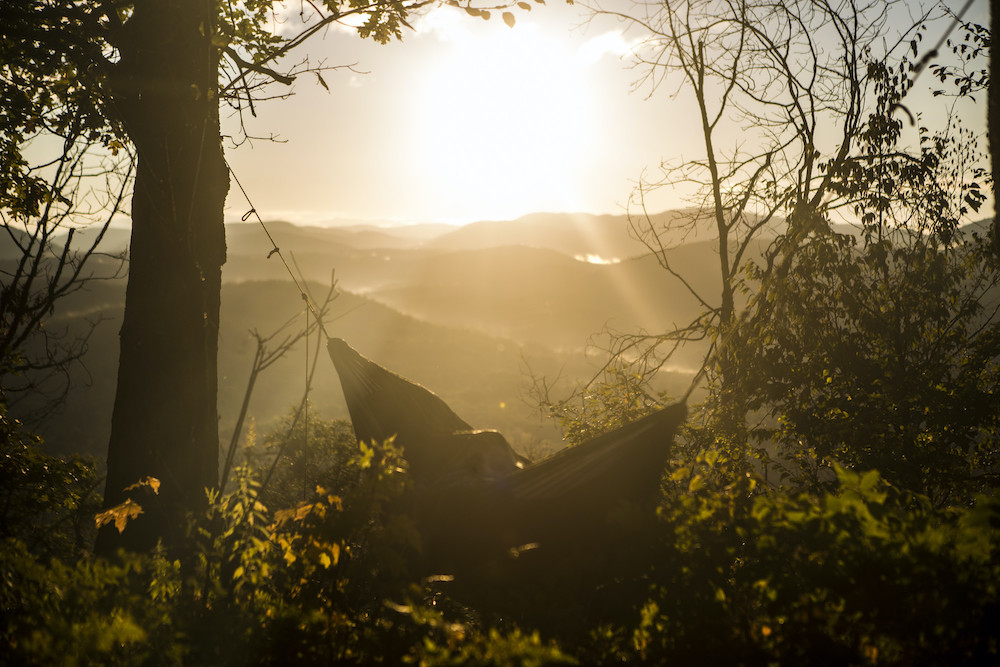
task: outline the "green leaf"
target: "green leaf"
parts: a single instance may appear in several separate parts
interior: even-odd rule
[[[699,474],[694,476],[691,480],[689,484],[689,492],[696,492],[705,486],[705,482],[704,477]]]
[[[867,495],[873,491],[878,483],[880,476],[877,470],[871,470],[862,475],[859,482],[859,487],[862,494]]]

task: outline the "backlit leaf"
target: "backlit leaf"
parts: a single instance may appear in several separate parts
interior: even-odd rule
[[[127,499],[122,503],[99,513],[94,517],[98,529],[110,523],[114,522],[116,529],[121,533],[124,529],[128,521],[143,513],[141,506],[131,499]]]

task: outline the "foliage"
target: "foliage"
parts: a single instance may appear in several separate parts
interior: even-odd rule
[[[77,457],[61,458],[46,455],[39,450],[41,439],[23,430],[22,424],[8,414],[6,407],[0,404],[0,515],[0,540],[20,540],[26,549],[40,557],[58,557],[71,562],[88,551],[93,537],[93,516],[100,504],[98,487],[100,483],[93,461]]]
[[[356,479],[347,476],[357,470],[347,464],[357,453],[357,443],[350,423],[343,420],[325,420],[316,416],[312,410],[307,408],[304,417],[295,418],[299,410],[293,409],[273,427],[271,431],[258,440],[255,427],[248,436],[244,454],[247,465],[262,472],[273,469],[261,499],[268,507],[290,507],[310,497],[318,485],[338,493]]]
[[[544,636],[517,623],[535,610],[511,608],[509,617],[483,626],[493,612],[449,597],[446,577],[422,580],[412,566],[420,560],[420,542],[401,504],[408,488],[405,462],[392,442],[355,444],[340,486],[314,488],[303,501],[272,510],[261,503],[260,470],[238,466],[231,492],[211,495],[207,511],[190,520],[189,537],[182,547],[110,560],[88,556],[72,562],[32,551],[21,538],[7,537],[0,544],[0,660],[6,664],[343,664],[512,665],[630,662],[654,663],[719,661],[728,663],[977,664],[996,658],[1000,612],[1000,502],[996,495],[979,496],[966,507],[936,507],[929,498],[891,485],[876,472],[858,473],[836,467],[837,482],[822,494],[768,489],[754,474],[738,474],[722,449],[684,450],[668,476],[655,520],[646,524],[636,582],[610,582],[602,598],[609,606],[601,615],[577,614],[577,627],[557,626],[556,634]],[[343,445],[324,442],[316,450],[335,453]],[[38,457],[23,464],[29,469],[49,464]]]
[[[743,331],[747,358],[743,387],[752,398],[751,405],[771,418],[756,430],[756,437],[775,446],[775,463],[784,478],[813,487],[833,482],[832,463],[860,470],[877,469],[892,483],[932,498],[936,504],[966,500],[985,484],[996,485],[1000,368],[996,353],[1000,340],[1000,325],[986,308],[998,277],[984,256],[986,249],[970,241],[947,246],[933,237],[915,237],[908,245],[874,240],[857,247],[852,237],[831,236],[814,238],[801,247],[785,281],[767,292],[768,306]]]
[[[0,99],[5,100],[0,115],[0,315],[0,399],[12,406],[23,398],[42,415],[58,405],[68,389],[67,369],[86,352],[86,339],[97,322],[88,317],[89,328],[53,326],[51,317],[59,301],[96,279],[118,277],[125,259],[110,262],[98,256],[98,244],[113,217],[120,213],[131,174],[131,156],[122,150],[122,128],[107,119],[108,105],[95,94],[99,73],[76,60],[83,28],[74,22],[54,27],[43,21],[24,24],[27,34],[15,34],[9,30],[26,22],[26,11],[32,3],[5,4],[0,31]],[[56,34],[74,43],[70,49],[52,49],[49,40]],[[73,235],[87,226],[93,233],[88,241]],[[49,399],[39,406],[41,395]]]
[[[413,662],[420,664],[545,664],[569,661],[554,645],[515,628],[480,630],[465,611],[447,621],[437,605],[440,594],[411,569],[419,555],[419,540],[399,502],[409,486],[405,464],[393,442],[350,445],[352,456],[346,461],[336,460],[346,446],[335,422],[326,424],[331,441],[323,441],[323,429],[313,430],[317,451],[332,457],[317,462],[321,470],[336,462],[345,466],[337,487],[315,487],[304,500],[271,512],[261,501],[260,470],[238,467],[231,493],[210,495],[207,511],[190,519],[188,540],[170,551],[161,547],[146,556],[120,554],[116,560],[88,557],[69,563],[30,549],[22,539],[7,535],[0,545],[0,607],[2,611],[0,662],[7,664],[235,664],[360,664]],[[48,481],[34,474],[51,463],[38,457],[21,462],[30,473],[17,488],[41,492]],[[36,500],[52,505],[53,497],[36,494]],[[294,468],[294,456],[283,461]]]
[[[23,664],[73,665],[78,664],[127,664],[125,657],[149,637],[136,618],[121,601],[126,595],[130,565],[115,565],[102,560],[82,560],[75,564],[68,564],[56,558],[47,561],[37,558],[20,539],[6,538],[0,545],[0,587],[0,607],[3,611],[0,622],[0,662],[10,665]],[[135,604],[137,612],[144,607]]]
[[[124,140],[124,129],[114,121],[116,115],[109,106],[111,101],[99,95],[105,72],[89,66],[93,26],[80,19],[71,2],[58,0],[44,3],[8,3],[4,9],[4,27],[0,32],[0,62],[4,63],[0,77],[0,99],[5,100],[0,124],[0,180],[0,212],[8,213],[16,220],[38,217],[44,206],[51,203],[52,190],[46,172],[31,167],[23,152],[32,142],[47,135],[72,141],[79,139],[117,151]],[[60,20],[56,17],[62,13],[73,19]],[[66,45],[65,49],[53,48],[56,42]]]
[[[779,482],[820,490],[834,483],[833,463],[858,470],[876,469],[892,484],[929,497],[938,505],[970,501],[972,496],[996,485],[1000,330],[996,307],[1000,269],[984,238],[957,228],[970,210],[978,210],[991,177],[976,165],[976,142],[948,130],[936,134],[918,127],[919,150],[911,153],[900,146],[903,123],[893,112],[912,85],[906,60],[893,72],[880,62],[868,66],[879,99],[860,137],[856,156],[828,166],[838,195],[851,205],[862,226],[858,236],[837,233],[822,219],[805,233],[781,238],[769,263],[747,265],[749,280],[761,287],[728,343],[738,363],[729,377],[729,390],[740,394],[757,425],[752,434],[762,460],[779,471]]]
[[[602,381],[591,383],[585,391],[565,399],[558,400],[551,397],[543,379],[535,378],[535,384],[531,391],[543,414],[557,422],[566,441],[571,444],[578,444],[596,436],[628,424],[653,411],[658,403],[665,400],[665,395],[652,396],[641,375],[619,365],[612,365],[604,370]]]
[[[821,497],[781,493],[752,494],[753,479],[735,480],[728,486],[676,497],[661,508],[663,554],[655,569],[651,595],[629,626],[596,629],[606,659],[659,663],[703,661],[736,664],[984,664],[996,658],[1000,600],[996,586],[1000,507],[996,496],[980,497],[973,508],[934,510],[928,498],[896,489],[882,480],[876,471],[860,474],[838,469],[837,488]]]
[[[490,629],[487,634],[475,634],[468,638],[461,632],[451,634],[445,645],[439,645],[430,639],[426,639],[420,653],[418,664],[424,667],[438,667],[466,665],[539,667],[543,665],[576,664],[576,660],[565,654],[555,644],[542,642],[537,632],[527,635],[516,629],[506,635],[495,629]]]

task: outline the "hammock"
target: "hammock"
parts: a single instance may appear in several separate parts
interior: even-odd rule
[[[363,357],[341,339],[330,339],[328,349],[339,376],[358,441],[384,440],[394,434],[407,459],[415,486],[413,509],[428,552],[436,565],[459,567],[531,546],[558,553],[577,548],[585,541],[589,549],[615,511],[623,505],[646,502],[657,490],[674,434],[686,416],[685,404],[673,404],[630,424],[561,451],[537,463],[526,465],[502,435],[494,431],[477,431],[459,417],[437,395]]]

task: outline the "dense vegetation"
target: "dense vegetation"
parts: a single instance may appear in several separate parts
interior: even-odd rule
[[[469,591],[447,577],[419,572],[420,539],[401,503],[409,489],[405,460],[391,442],[357,444],[347,423],[311,420],[308,439],[291,416],[274,432],[260,438],[252,429],[243,463],[226,494],[210,493],[207,511],[189,519],[187,539],[177,547],[104,560],[89,553],[99,501],[94,465],[82,460],[52,458],[38,452],[36,439],[5,414],[0,467],[3,518],[0,662],[7,664],[399,664],[505,664],[722,662],[730,664],[986,664],[996,659],[1000,641],[1000,504],[992,466],[982,468],[981,451],[996,451],[995,439],[981,434],[965,462],[978,471],[974,487],[947,475],[913,487],[905,477],[835,464],[818,485],[813,469],[787,470],[784,485],[769,483],[732,444],[693,424],[679,441],[654,511],[642,518],[627,572],[611,567],[597,584],[558,580],[545,590]],[[561,405],[566,426],[578,439],[612,424],[645,411],[641,401],[613,400],[634,388],[623,377],[593,394],[580,410]],[[122,508],[103,520],[127,522],[136,508]],[[156,503],[155,482],[145,480],[147,502]],[[809,406],[821,410],[830,396],[819,393]],[[943,450],[936,461],[954,466],[954,453]],[[931,421],[916,437],[916,442],[934,434]],[[864,431],[852,431],[843,442],[860,442]],[[868,396],[865,407],[875,410],[878,397]],[[782,419],[786,432],[797,425]]]

